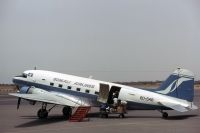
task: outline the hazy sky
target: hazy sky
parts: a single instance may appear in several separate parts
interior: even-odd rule
[[[200,80],[200,2],[197,0],[0,0],[0,83],[10,83],[13,76],[20,74],[25,70],[32,69],[37,65],[37,68],[87,77],[91,75],[96,79],[108,81],[131,81],[154,80],[163,80],[178,67],[187,68],[195,73],[196,79]]]

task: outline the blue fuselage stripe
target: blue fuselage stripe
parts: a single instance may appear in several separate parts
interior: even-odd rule
[[[65,88],[61,88],[53,86],[36,83],[27,81],[17,80],[19,79],[14,79],[13,81],[14,83],[19,85],[20,87],[25,86],[33,86],[37,88],[38,88],[51,92],[51,91],[56,92],[60,92],[58,93],[73,95],[74,97],[87,98],[90,102],[94,104],[93,106],[98,106],[98,102],[97,101],[98,96],[97,95],[85,93],[72,90],[67,89]],[[163,106],[152,105],[139,103],[134,102],[130,101],[127,101],[127,109],[132,110],[140,109],[155,110],[168,110],[170,109]]]

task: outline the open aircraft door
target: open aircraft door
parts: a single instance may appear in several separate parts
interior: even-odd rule
[[[109,85],[107,84],[100,84],[99,95],[97,100],[102,103],[107,103],[108,98],[109,94]]]

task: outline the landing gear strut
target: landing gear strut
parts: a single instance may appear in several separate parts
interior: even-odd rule
[[[167,119],[168,117],[168,113],[167,112],[163,112],[163,110],[160,110],[158,111],[162,113],[162,117],[163,119]]]
[[[64,106],[66,107],[63,107],[62,113],[63,111],[63,116],[68,119],[69,119],[72,113],[72,108],[68,106]]]

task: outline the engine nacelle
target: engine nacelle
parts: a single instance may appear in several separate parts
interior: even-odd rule
[[[30,87],[28,91],[28,94],[35,94],[48,93],[48,92],[42,89],[33,87]]]
[[[34,86],[30,87],[26,86],[22,86],[24,87],[20,87],[20,89],[19,93],[26,94],[35,94],[48,93],[48,92],[39,88],[35,88]],[[30,100],[26,100],[29,101],[29,104],[34,105],[36,104],[36,101]]]
[[[20,91],[19,92],[23,94],[37,94],[44,93],[48,93],[48,92],[39,88],[37,88],[33,86],[29,87],[30,86],[22,86],[21,88],[20,86]]]
[[[19,93],[26,94],[28,93],[30,87],[26,86],[21,86],[23,87],[20,87]]]

